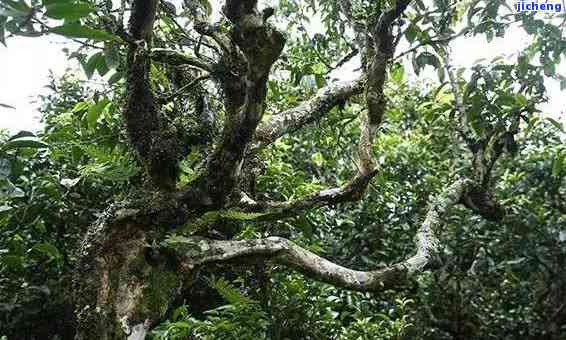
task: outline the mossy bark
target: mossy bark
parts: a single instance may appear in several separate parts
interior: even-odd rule
[[[105,340],[132,339],[141,326],[144,332],[167,311],[170,303],[176,296],[182,281],[173,263],[162,258],[156,260],[151,252],[151,241],[156,235],[144,226],[132,222],[114,223],[110,210],[100,221],[91,227],[83,243],[74,283],[74,294],[78,324],[77,339],[101,339]]]

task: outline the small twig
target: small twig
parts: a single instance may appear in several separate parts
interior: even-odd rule
[[[447,37],[437,39],[433,39],[423,42],[420,43],[412,48],[409,49],[403,52],[396,56],[393,60],[395,61],[398,59],[402,58],[402,57],[415,51],[422,47],[441,43],[446,43],[468,32],[466,31],[468,30],[464,30],[459,33],[455,35]]]
[[[318,50],[318,48],[314,47],[313,49],[319,61],[323,63],[328,69],[331,69],[332,67],[325,59],[320,53]]]
[[[342,66],[346,63],[350,61],[351,59],[357,55],[358,55],[359,51],[357,48],[353,48],[353,50],[341,59],[335,64],[335,66],[329,68],[329,69],[327,72],[327,74],[337,69]]]
[[[103,49],[103,47],[98,46],[80,40],[76,38],[69,37],[65,37],[68,39],[74,42],[79,44],[83,47],[87,47],[97,49]],[[50,27],[40,20],[36,18],[33,18],[33,21],[41,26],[43,34],[50,33]]]
[[[158,99],[162,102],[167,102],[173,99],[177,96],[181,94],[185,91],[193,87],[199,83],[201,81],[211,78],[211,75],[208,73],[206,74],[196,78],[189,83],[183,86],[173,93],[167,96]]]

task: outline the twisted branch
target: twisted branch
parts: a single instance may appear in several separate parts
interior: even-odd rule
[[[221,140],[208,162],[208,188],[214,201],[217,206],[223,206],[230,201],[230,197],[238,183],[245,154],[248,147],[252,140],[255,130],[263,115],[267,90],[267,80],[272,65],[278,58],[285,43],[284,36],[273,27],[264,21],[268,18],[257,10],[257,1],[251,0],[240,1],[228,0],[223,8],[224,13],[234,26],[231,32],[231,39],[242,53],[233,53],[223,56],[224,65],[227,69],[222,80],[223,89],[226,96],[226,117]],[[245,68],[242,74],[238,74],[239,68]]]
[[[260,124],[257,129],[255,135],[256,142],[253,149],[260,149],[272,143],[282,136],[296,131],[308,124],[318,120],[332,109],[346,100],[353,96],[361,93],[363,89],[365,78],[361,77],[352,81],[333,83],[319,90],[314,96],[295,107],[274,115],[268,120]]]
[[[255,257],[263,257],[275,262],[295,269],[308,276],[329,284],[348,289],[362,291],[373,291],[389,289],[403,282],[409,277],[434,265],[438,265],[438,253],[440,249],[440,242],[436,235],[442,225],[442,220],[446,215],[449,209],[458,203],[472,184],[471,180],[464,179],[456,181],[442,192],[431,205],[424,221],[416,234],[416,254],[401,262],[374,271],[359,271],[343,267],[325,259],[305,249],[286,239],[278,237],[271,237],[260,239],[237,241],[221,241],[202,238],[187,238],[175,246],[177,256],[186,270],[190,270],[197,266],[212,262],[219,262],[237,259]]]
[[[387,74],[387,67],[393,56],[394,49],[393,36],[391,29],[392,22],[401,15],[411,1],[406,0],[398,2],[395,8],[384,13],[376,20],[377,24],[372,32],[372,41],[364,46],[366,57],[371,58],[369,65],[364,66],[365,77],[359,79],[346,85],[338,86],[332,85],[322,90],[312,99],[295,108],[276,116],[259,128],[256,135],[259,140],[258,148],[271,142],[287,132],[294,131],[305,124],[333,107],[336,100],[361,92],[361,87],[365,84],[365,93],[368,110],[367,114],[362,114],[358,154],[360,163],[356,174],[350,182],[341,188],[326,189],[301,200],[290,202],[256,202],[245,195],[241,196],[240,207],[245,209],[264,213],[270,216],[278,216],[308,208],[352,200],[356,200],[361,198],[370,181],[377,173],[376,163],[373,151],[373,139],[382,121],[386,106],[386,100],[383,92]],[[363,84],[361,79],[367,79]],[[317,109],[323,111],[317,114]]]

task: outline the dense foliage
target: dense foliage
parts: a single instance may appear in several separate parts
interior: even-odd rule
[[[391,63],[384,93],[388,99],[384,119],[372,146],[379,164],[362,200],[307,209],[289,217],[264,220],[261,213],[238,212],[207,213],[167,238],[171,242],[223,222],[234,240],[256,239],[274,235],[286,237],[306,249],[351,269],[370,270],[401,261],[414,253],[414,237],[434,197],[458,176],[472,176],[472,155],[461,135],[468,133],[479,140],[503,135],[503,151],[488,180],[504,213],[491,221],[460,205],[451,209],[441,234],[443,264],[394,289],[357,293],[313,280],[282,265],[263,261],[212,265],[193,275],[190,295],[214,302],[179,298],[175,306],[164,307],[163,315],[149,335],[154,339],[560,339],[566,338],[566,151],[563,125],[537,109],[545,99],[545,79],[565,80],[555,70],[566,51],[564,32],[553,20],[528,13],[516,14],[502,1],[436,1],[429,9],[418,0],[398,28],[408,51]],[[79,49],[68,54],[80,60],[88,79],[97,73],[109,82],[108,88],[86,86],[80,77],[69,75],[51,81],[52,94],[41,98],[42,130],[37,133],[23,131],[12,135],[2,131],[0,152],[0,335],[10,339],[72,339],[76,321],[70,293],[84,234],[112,203],[144,195],[148,178],[143,163],[131,149],[122,112],[126,101],[124,73],[125,49],[105,18],[114,17],[113,11],[93,1],[7,1],[0,3],[0,42],[9,34],[40,35],[55,32],[84,42]],[[334,107],[319,120],[273,142],[254,157],[254,191],[270,201],[300,200],[325,188],[345,185],[354,174],[365,101],[354,96]],[[283,59],[275,63],[268,89],[265,120],[311,96],[332,81],[333,70],[358,54],[353,32],[336,1],[280,0],[274,20],[289,31]],[[180,162],[178,188],[197,181],[205,170],[207,159],[223,123],[222,92],[206,79],[172,81],[178,74],[169,65],[153,64],[150,84],[164,102],[164,115],[183,140],[197,140]],[[479,63],[471,70],[451,71],[446,41],[471,35],[500,36],[516,21],[533,37],[533,44],[513,60],[500,58]],[[194,48],[199,38],[193,30],[188,0],[183,8],[163,1],[153,44],[160,47],[180,46]],[[352,0],[354,20],[365,20],[369,13],[386,11],[387,3]],[[220,111],[215,120],[203,125],[197,109],[205,98],[210,109]],[[422,69],[438,71],[438,83],[415,82]],[[318,21],[321,33],[308,32],[309,21]],[[462,133],[458,110],[465,110],[467,125]],[[214,48],[203,47],[203,54],[214,56]],[[198,6],[211,7],[205,0]]]

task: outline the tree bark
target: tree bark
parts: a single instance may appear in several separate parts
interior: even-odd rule
[[[131,221],[120,222],[120,216],[124,211],[110,209],[103,218],[91,227],[82,245],[80,254],[81,258],[74,282],[74,289],[77,319],[78,323],[77,339],[144,339],[146,333],[156,320],[162,317],[181,286],[180,276],[175,270],[175,266],[164,258],[156,259],[150,246],[152,239],[157,236],[145,226]]]
[[[221,241],[198,237],[180,237],[176,244],[156,245],[154,241],[163,240],[168,230],[158,225],[174,225],[170,218],[176,215],[183,214],[182,210],[167,208],[167,203],[161,203],[148,214],[144,209],[111,208],[89,230],[81,248],[80,261],[75,278],[74,289],[78,326],[76,339],[85,340],[144,339],[151,326],[160,321],[187,284],[189,275],[195,268],[212,263],[254,257],[262,257],[293,268],[315,279],[348,289],[364,291],[374,291],[393,288],[413,275],[435,265],[440,242],[437,235],[443,219],[449,209],[460,202],[474,184],[469,180],[458,180],[448,187],[433,201],[425,219],[418,231],[416,239],[416,254],[404,261],[387,267],[365,272],[346,268],[318,256],[283,238],[271,237],[264,239],[237,241]]]

